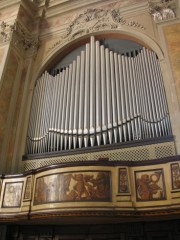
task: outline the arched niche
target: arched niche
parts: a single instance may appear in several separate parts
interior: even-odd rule
[[[68,41],[59,41],[59,45],[58,43],[54,45],[54,46],[49,53],[38,72],[34,80],[38,78],[36,77],[46,70],[47,70],[52,67],[51,66],[55,65],[55,63],[61,59],[74,49],[88,42],[89,38],[93,35],[94,36],[96,40],[103,39],[127,39],[129,40],[137,43],[148,51],[152,52],[158,57],[158,61],[162,62],[163,58],[163,54],[160,47],[158,45],[155,41],[146,35],[141,32],[136,30],[132,27],[130,32],[129,29],[131,28],[126,26],[120,30],[116,30],[102,31],[94,32],[90,34],[86,34],[80,37],[76,37],[74,40],[74,36]],[[144,113],[144,115],[139,118],[144,119],[143,121],[148,122],[149,126],[147,128],[149,132],[150,133],[144,133],[144,135],[148,135],[148,138],[153,138],[157,136],[159,137],[162,136],[170,136],[171,134],[171,127],[167,126],[170,125],[169,118],[168,107],[164,107],[166,108],[163,113],[164,115],[160,117],[159,117],[158,113],[157,113],[153,115],[157,115],[157,117],[152,118],[150,115],[154,114],[152,109],[156,107],[157,102],[161,102],[158,107],[160,109],[157,112],[161,110],[161,106],[160,105],[164,106],[166,103],[165,95],[164,94],[162,98],[165,100],[157,99],[158,91],[155,95],[154,100],[150,100],[154,102],[154,106],[149,112],[150,112],[152,111],[152,114],[150,113],[149,114],[148,118],[146,113]],[[134,118],[136,122],[136,117],[131,117],[129,112],[127,115],[128,110],[130,113],[129,107],[125,106],[125,107],[127,111],[125,111],[127,116],[125,120],[119,120],[119,123],[123,121],[127,122],[127,127],[122,126],[123,130],[119,130],[119,131],[123,131],[123,135],[122,140],[120,136],[116,136],[120,139],[120,142],[125,141],[126,143],[126,139],[130,139],[129,141],[133,140],[144,139],[147,137],[139,137],[140,133],[135,133],[135,137],[130,135],[133,135],[134,129],[136,127],[128,127],[129,122],[131,122],[130,118]],[[60,127],[49,127],[49,129],[51,129],[44,132],[51,131],[55,131],[60,133],[60,131],[67,132],[68,136],[69,136],[71,131],[80,132],[77,134],[82,134],[83,130],[84,131],[84,135],[86,135],[86,131],[82,129],[82,125],[79,129],[75,128],[72,131],[72,126],[68,133],[67,129],[60,130]],[[144,95],[141,102],[145,101],[143,99],[147,97],[145,96],[148,91],[151,91],[151,95],[152,95],[152,91],[157,91],[152,82],[151,90],[145,89],[145,87],[142,91],[141,95]],[[115,123],[112,123],[112,119],[109,124],[107,119],[107,127],[105,128],[109,129],[111,124],[111,131],[113,131],[115,127],[116,126],[121,127],[121,123],[118,124],[115,120]],[[163,118],[166,118],[167,116],[167,122],[168,122],[165,130],[160,127],[159,125]],[[89,123],[89,128],[88,133],[91,137],[92,132],[96,132],[96,134],[98,130],[93,130],[99,128],[96,126],[90,127],[91,123]],[[89,143],[84,143],[84,147],[86,148],[90,146],[90,145],[94,147],[94,143],[91,143],[92,138],[90,137]],[[45,132],[44,135],[40,136],[35,136],[33,141],[36,141],[37,139],[44,138]],[[144,76],[145,77],[147,82],[142,84],[148,85],[148,81],[150,81],[149,77],[150,76],[146,77],[146,72]],[[153,130],[152,130],[150,125],[154,124],[153,123],[153,122],[157,122],[157,126],[155,126]],[[144,103],[147,104],[143,106],[144,110],[147,106],[149,108],[150,105],[153,105],[152,103],[147,103],[149,104]],[[97,146],[101,145],[102,140],[98,140],[95,144]],[[93,106],[95,106],[95,102],[91,103],[93,104],[90,103],[93,113]],[[160,88],[160,92],[164,92],[164,87]],[[90,109],[90,111],[88,115],[90,119],[92,114]],[[126,128],[130,129],[127,134],[125,129]],[[133,90],[127,90],[129,94]],[[103,128],[102,126],[100,131],[104,132]],[[106,141],[110,144],[111,144],[111,140]],[[64,119],[66,115],[63,115],[62,119]],[[164,135],[163,131],[168,133]],[[138,115],[138,113],[134,113],[134,115]],[[111,95],[115,94],[112,91]],[[95,113],[93,118],[96,118]],[[50,113],[48,111],[47,115],[52,113]],[[138,128],[140,129],[143,127],[141,126]],[[162,85],[162,82],[158,84]],[[148,96],[146,100],[148,102]],[[134,100],[128,100],[130,102]],[[163,126],[166,123],[162,123]],[[127,76],[127,81],[129,81],[128,78]],[[156,133],[159,131],[161,133]],[[143,60],[140,61],[143,63]],[[78,145],[78,144],[75,143],[75,145]],[[108,91],[107,89],[107,93],[108,95]],[[141,131],[137,130],[137,132]],[[116,141],[115,139],[115,143],[117,143]],[[42,153],[46,153],[46,151]],[[160,71],[161,73],[161,70],[157,70]],[[109,97],[112,98],[113,100],[113,97]],[[136,123],[132,123],[135,124],[136,126]],[[31,138],[30,136],[27,137]],[[116,137],[113,137],[114,138],[116,139]],[[114,114],[114,112],[111,113]],[[161,120],[158,119],[161,118]],[[108,138],[111,139],[111,137]],[[56,149],[55,146],[54,149]],[[112,105],[113,107],[113,102]],[[114,119],[116,118],[115,116]],[[99,141],[100,143],[97,142]],[[73,147],[76,148],[75,146]],[[66,151],[66,146],[65,149]],[[59,150],[54,150],[57,151]]]

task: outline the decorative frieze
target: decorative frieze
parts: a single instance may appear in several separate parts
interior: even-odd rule
[[[149,11],[151,15],[152,15],[155,22],[160,22],[170,20],[175,18],[176,17],[175,12],[176,5],[175,0],[149,0]]]
[[[57,45],[61,45],[65,42],[66,43],[78,37],[95,32],[106,30],[120,29],[123,26],[131,27],[140,29],[141,30],[145,30],[144,26],[143,26],[139,23],[135,21],[129,21],[125,19],[121,16],[120,10],[114,10],[116,9],[111,10],[95,9],[88,9],[88,10],[81,14],[68,26],[64,35],[47,50],[50,51],[56,47]]]

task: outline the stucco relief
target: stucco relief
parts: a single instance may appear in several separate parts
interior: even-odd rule
[[[151,15],[152,15],[155,22],[160,22],[170,20],[175,18],[176,17],[175,12],[176,4],[175,0],[149,0],[149,11]]]
[[[137,22],[133,20],[129,21],[125,19],[121,16],[120,10],[114,10],[116,9],[111,10],[97,9],[89,9],[84,12],[84,13],[79,15],[67,28],[65,34],[56,42],[48,49],[48,52],[55,48],[57,46],[62,45],[67,42],[87,34],[104,30],[108,30],[119,29],[123,26],[137,28],[141,30],[145,30],[144,26]]]
[[[19,48],[21,51],[22,52],[26,52],[28,51],[34,54],[35,53],[36,53],[39,46],[39,39],[35,36],[31,34],[24,28],[23,28],[21,24],[17,21],[12,24],[7,24],[7,23],[3,21],[1,22],[0,23],[0,43],[7,42],[11,41],[14,45],[14,46]]]

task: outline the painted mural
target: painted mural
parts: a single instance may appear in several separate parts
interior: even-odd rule
[[[154,169],[156,170],[140,171],[135,172],[136,190],[136,195],[137,201],[145,201],[162,200],[166,199],[166,195],[164,183],[164,179],[163,170],[161,169]]]
[[[110,173],[102,171],[96,172],[98,171],[88,171],[86,172],[75,172],[63,173],[52,175],[45,176],[37,178],[34,196],[34,205],[52,202],[73,201],[110,201]]]
[[[129,185],[128,176],[128,172],[126,168],[120,168],[119,171],[119,193],[128,193],[130,192]]]
[[[21,199],[23,184],[23,182],[17,182],[15,183],[6,183],[5,186],[4,195],[3,200],[2,207],[6,208],[9,207],[20,207],[21,205]]]
[[[173,190],[180,189],[180,167],[179,163],[173,163],[175,164],[171,164],[171,168],[172,184],[172,188]]]
[[[31,199],[31,177],[28,177],[26,182],[26,186],[24,196],[24,200],[28,200]]]

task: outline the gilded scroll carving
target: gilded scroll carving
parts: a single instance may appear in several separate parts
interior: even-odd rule
[[[149,0],[149,11],[151,15],[152,15],[155,22],[160,22],[170,20],[175,18],[175,9],[176,5],[175,0]]]
[[[70,24],[66,30],[66,32],[63,37],[53,44],[48,50],[49,51],[56,47],[57,45],[61,45],[64,43],[64,39],[66,43],[78,37],[91,33],[103,30],[108,30],[117,29],[121,28],[122,25],[137,28],[143,30],[145,29],[141,24],[135,21],[129,21],[123,18],[119,10],[115,10],[115,9],[111,10],[95,9],[88,9],[87,11],[82,14],[81,14]]]

